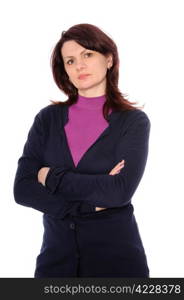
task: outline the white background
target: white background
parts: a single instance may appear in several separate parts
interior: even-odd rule
[[[151,277],[184,277],[184,261],[183,257],[184,249],[183,235],[184,223],[184,200],[183,185],[184,149],[183,144],[184,114],[183,110],[184,93],[183,89],[184,67],[184,43],[183,39],[184,17],[183,1],[176,0],[170,1],[158,0],[92,1],[76,0],[64,1],[60,0],[44,1],[7,1],[1,1],[0,10],[0,94],[0,123],[1,150],[0,161],[1,170],[0,209],[0,277],[33,277],[36,258],[40,250],[43,232],[42,219],[42,213],[15,203],[13,195],[13,183],[18,159],[21,155],[29,129],[37,112],[50,103],[49,99],[65,101],[66,97],[57,87],[54,82],[50,66],[50,55],[63,30],[80,23],[90,23],[98,26],[114,39],[119,49],[120,63],[120,76],[119,85],[122,92],[128,95],[129,101],[137,101],[140,105],[145,104],[144,110],[149,116],[151,123],[151,127],[149,147],[149,155],[144,176],[132,200],[135,210],[135,214],[147,256]]]

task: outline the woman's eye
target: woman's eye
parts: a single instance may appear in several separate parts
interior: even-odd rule
[[[89,52],[85,53],[85,55],[87,55],[91,56],[93,54]]]
[[[93,54],[90,52],[88,52],[84,54],[86,57],[86,54],[88,58],[89,57]],[[72,59],[68,60],[66,63],[69,65],[71,65],[73,61]]]
[[[69,62],[73,61],[74,60],[70,60],[66,62],[68,63],[66,64],[71,64]]]

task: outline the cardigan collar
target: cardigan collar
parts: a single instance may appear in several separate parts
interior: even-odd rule
[[[60,127],[60,132],[66,144],[67,149],[68,151],[67,152],[70,158],[72,165],[72,166],[76,171],[80,167],[84,159],[91,149],[103,138],[109,136],[113,129],[113,126],[117,119],[121,118],[121,115],[122,111],[111,111],[107,118],[109,124],[104,130],[93,143],[83,155],[79,162],[78,162],[77,166],[75,166],[70,150],[68,145],[67,140],[66,134],[64,128],[69,119],[68,117],[69,107],[68,105],[61,105],[61,114],[60,123],[61,129]]]

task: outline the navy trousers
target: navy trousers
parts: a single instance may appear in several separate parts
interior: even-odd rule
[[[43,216],[44,230],[43,242],[40,253],[37,258],[34,277],[125,277],[149,277],[149,269],[147,263],[146,255],[144,249],[139,233],[138,227],[135,218],[131,204],[126,207],[118,208],[111,208],[93,213],[85,214],[82,216],[68,216],[64,219],[56,219],[46,214]]]

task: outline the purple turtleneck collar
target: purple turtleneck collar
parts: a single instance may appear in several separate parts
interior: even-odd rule
[[[78,93],[78,98],[76,104],[75,102],[75,106],[79,108],[79,107],[82,108],[93,110],[99,109],[103,107],[103,105],[106,100],[106,99],[105,95],[94,97],[89,97],[83,96],[79,94]]]

